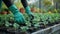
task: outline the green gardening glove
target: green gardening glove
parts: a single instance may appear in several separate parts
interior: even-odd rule
[[[26,12],[32,21],[34,19],[34,15],[33,14],[31,11],[29,6],[28,6],[25,8]]]
[[[1,13],[2,2],[2,0],[0,0],[0,11]]]
[[[15,5],[11,5],[9,8],[13,14],[14,16],[15,21],[19,24],[21,25],[25,25],[25,20],[22,14],[21,12],[20,14],[20,12]]]
[[[31,26],[34,26],[33,23],[34,16],[32,12],[31,11],[29,6],[28,5],[25,9],[27,14],[28,14],[28,15],[30,19]]]

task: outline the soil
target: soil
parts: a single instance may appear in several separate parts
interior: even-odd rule
[[[5,34],[3,33],[10,34],[16,34],[14,33],[19,34],[25,34],[29,33],[29,34],[37,31],[42,29],[47,28],[54,25],[58,24],[60,23],[56,22],[54,23],[50,23],[45,26],[44,24],[40,24],[40,27],[37,28],[31,27],[25,32],[20,32],[22,31],[18,29],[18,30],[13,29],[15,28],[8,28],[8,29],[4,26],[0,27],[0,33],[1,33]],[[13,21],[12,20],[12,22],[13,22]]]

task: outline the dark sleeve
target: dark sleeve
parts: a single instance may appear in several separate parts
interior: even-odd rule
[[[26,0],[21,0],[21,2],[25,9],[28,5],[28,4]]]
[[[3,0],[3,2],[7,5],[5,6],[10,7],[13,3],[12,4],[11,0]]]

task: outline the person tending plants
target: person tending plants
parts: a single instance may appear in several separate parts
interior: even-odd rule
[[[2,1],[3,1],[8,8],[13,14],[14,16],[14,20],[20,25],[26,25],[25,22],[24,16],[23,15],[18,9],[11,1],[11,0],[0,0],[0,10],[1,12]],[[21,0],[21,2],[23,5],[26,11],[26,12],[31,19],[34,18],[34,17],[31,11],[30,10],[30,6],[29,8],[28,4],[26,0]]]

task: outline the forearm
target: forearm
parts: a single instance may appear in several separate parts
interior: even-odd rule
[[[20,11],[18,9],[11,1],[12,0],[3,0],[3,1],[10,11],[14,14],[15,14]]]
[[[26,0],[21,0],[21,2],[26,11],[27,14],[30,14],[31,13],[30,6],[29,8],[28,4]]]
[[[21,0],[21,2],[24,8],[25,8],[29,5],[28,4],[26,0]]]
[[[13,4],[11,1],[12,0],[3,0],[3,1],[6,5],[8,8]]]

